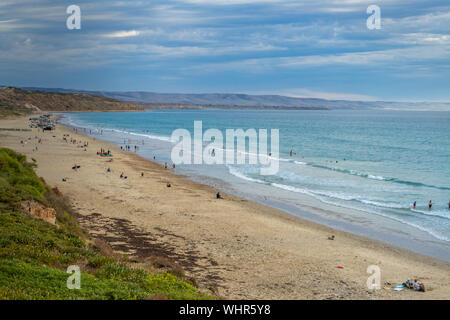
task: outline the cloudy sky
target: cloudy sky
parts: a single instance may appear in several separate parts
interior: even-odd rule
[[[337,99],[417,101],[450,101],[450,0],[196,0],[148,0],[144,1],[84,0],[0,0],[0,85],[52,87],[97,90],[137,90],[161,92],[279,94]],[[376,3],[381,9],[381,30],[369,30],[366,25],[367,7]],[[74,4],[81,8],[81,30],[68,30],[66,8]]]

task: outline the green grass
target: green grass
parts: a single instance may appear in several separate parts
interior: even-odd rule
[[[154,297],[173,299],[211,299],[215,297],[201,292],[181,278],[169,273],[151,274],[141,269],[134,268],[125,259],[102,255],[97,247],[88,242],[86,232],[80,228],[70,209],[65,198],[56,191],[49,188],[36,175],[31,164],[26,161],[26,157],[8,149],[0,148],[0,299],[146,299]],[[51,206],[56,210],[58,227],[37,219],[30,218],[22,212],[20,202],[25,200],[36,200],[47,206]],[[66,271],[69,265],[78,265],[81,269],[81,290],[69,290],[66,285],[69,275]]]
[[[0,98],[0,119],[4,118],[13,117],[30,114],[32,113],[32,110],[19,105],[12,105],[5,103]]]
[[[69,275],[63,270],[50,266],[28,263],[15,259],[0,261],[0,299],[19,299],[23,300],[36,299],[128,299],[146,299],[156,296],[163,296],[168,299],[207,299],[207,295],[198,293],[194,287],[182,281],[169,273],[150,275],[140,270],[132,270],[128,266],[117,264],[108,264],[96,274],[82,273],[80,290],[69,290],[66,286],[66,282]]]
[[[0,150],[0,200],[3,205],[8,206],[20,204],[20,201],[25,200],[31,200],[44,201],[44,194],[47,190],[47,188],[42,180],[35,175],[33,168],[33,164],[27,162],[25,156],[15,153],[13,150],[2,148]]]

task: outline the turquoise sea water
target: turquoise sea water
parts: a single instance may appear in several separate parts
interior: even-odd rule
[[[404,247],[450,260],[450,212],[448,205],[450,198],[450,112],[350,111],[263,111],[188,110],[139,113],[77,113],[65,114],[61,122],[85,129],[98,138],[122,144],[138,145],[140,155],[170,163],[170,154],[173,144],[170,139],[173,129],[184,128],[193,132],[194,121],[203,121],[203,131],[215,127],[225,133],[225,129],[280,129],[280,168],[278,174],[266,178],[259,176],[259,165],[214,165],[178,166],[177,171],[213,184],[222,183],[230,190],[253,199],[272,204],[281,204],[294,214],[300,197],[306,196],[323,205],[338,207],[340,213],[335,217],[328,215],[322,222],[339,226],[341,221],[354,226],[362,234],[397,244]],[[428,200],[434,201],[432,210],[428,209]],[[412,208],[413,201],[417,201],[417,209]],[[315,219],[311,213],[307,218]],[[291,157],[291,148],[295,153]]]

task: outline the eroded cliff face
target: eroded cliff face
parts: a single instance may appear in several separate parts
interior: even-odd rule
[[[28,201],[24,201],[21,203],[23,212],[24,212],[31,217],[38,219],[43,220],[51,224],[56,225],[56,213],[55,209],[47,207],[36,201],[30,200]]]

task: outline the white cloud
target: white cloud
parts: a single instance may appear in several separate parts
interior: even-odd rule
[[[382,25],[383,29],[389,30],[389,32],[403,30],[420,30],[423,32],[435,29],[444,30],[450,30],[450,12],[447,11],[443,12],[436,12],[420,15],[410,16],[402,18],[391,18],[382,16]]]
[[[111,33],[105,35],[105,37],[114,38],[134,37],[135,37],[140,35],[140,31],[135,30],[131,30],[129,31],[119,31]]]
[[[288,69],[292,70],[313,67],[336,66],[353,66],[366,67],[374,70],[378,69],[383,71],[383,66],[390,65],[390,74],[395,68],[411,75],[416,69],[410,65],[411,63],[420,64],[427,64],[436,60],[444,59],[448,60],[450,57],[450,48],[437,45],[432,46],[425,46],[397,49],[392,49],[376,51],[351,52],[339,54],[317,55],[282,57],[260,58],[246,59],[229,62],[205,64],[196,65],[185,69],[196,70],[207,73],[212,72],[236,70],[256,73],[269,73],[279,69]]]
[[[350,93],[340,93],[321,91],[317,91],[305,88],[297,88],[293,89],[286,89],[280,92],[280,94],[293,97],[304,98],[318,98],[330,100],[343,100],[364,101],[376,101],[381,99],[372,96]]]
[[[279,95],[296,98],[314,98],[332,100],[339,100],[362,101],[379,101],[380,99],[372,96],[354,93],[338,93],[306,88],[286,88],[288,89],[274,90],[252,91],[248,91],[244,93],[250,94],[261,95]]]
[[[448,34],[425,33],[407,33],[409,34],[404,34],[394,40],[398,43],[413,44],[439,44],[446,45],[444,44],[450,45],[450,35]]]
[[[238,5],[243,4],[272,3],[288,2],[292,2],[294,0],[179,0],[177,1],[184,2],[193,4],[212,5]]]

